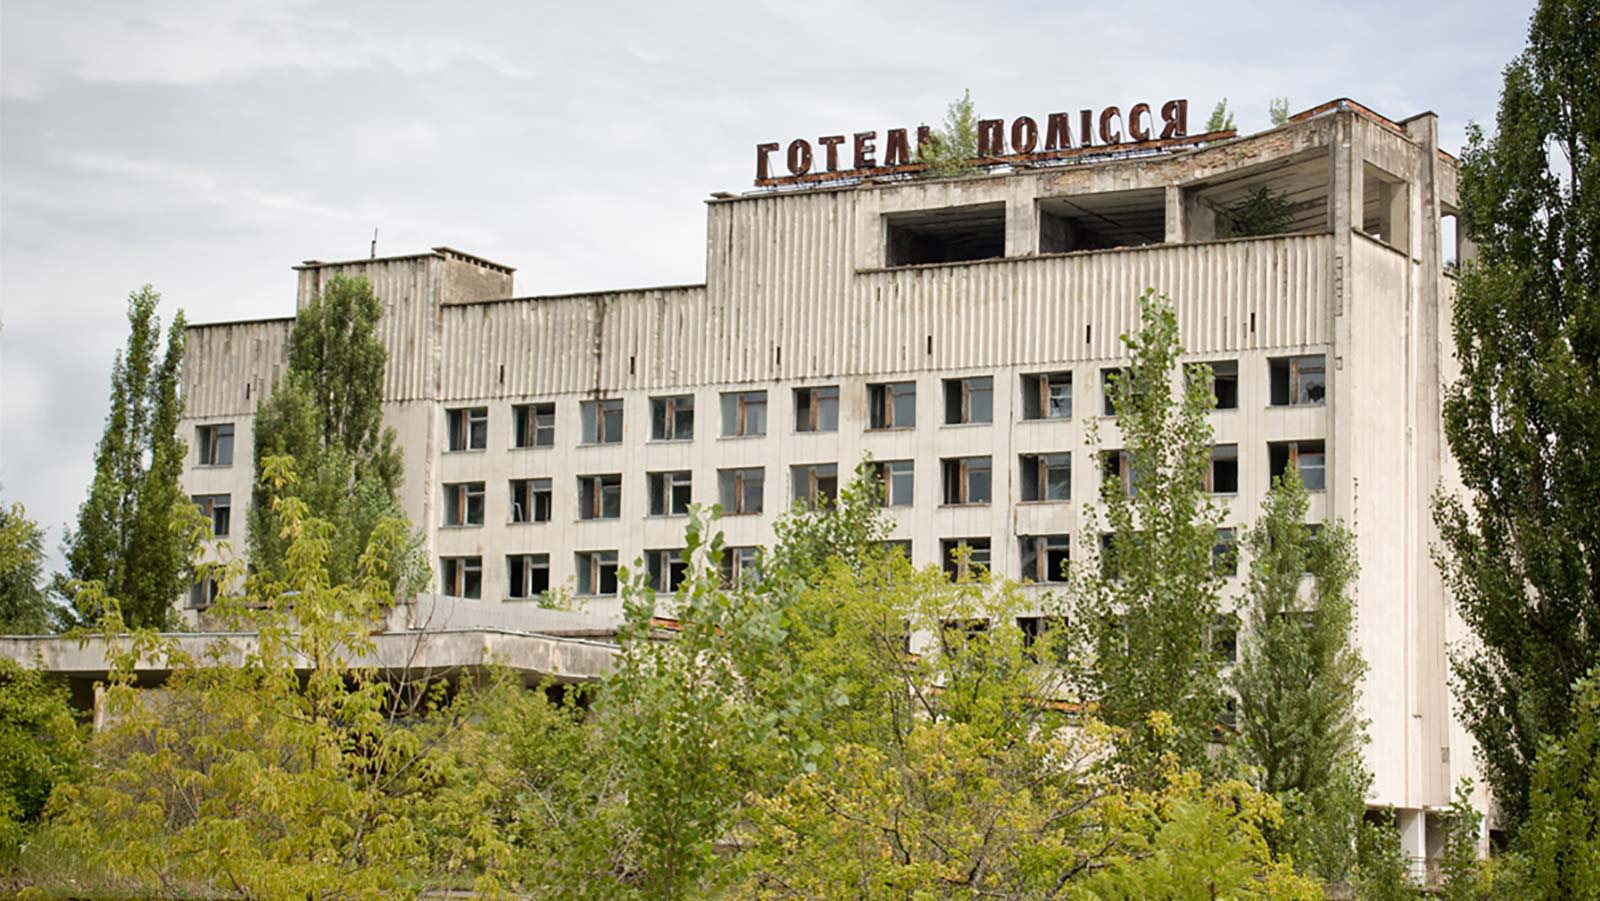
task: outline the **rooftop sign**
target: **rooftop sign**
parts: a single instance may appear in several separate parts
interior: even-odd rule
[[[1081,110],[1076,117],[1066,112],[1050,113],[1041,121],[1025,115],[1011,120],[985,119],[978,122],[976,166],[1067,158],[1100,151],[1151,149],[1231,136],[1232,131],[1191,137],[1187,133],[1187,99],[1166,100],[1158,112],[1148,103],[1136,103],[1124,113],[1119,106]],[[887,129],[880,142],[877,130],[819,137],[815,143],[798,137],[785,148],[778,143],[756,144],[756,186],[772,186],[916,172],[927,167],[916,161],[923,147],[934,139],[928,126],[922,125],[915,132],[918,154],[912,153],[908,128]],[[776,173],[779,166],[788,174]]]

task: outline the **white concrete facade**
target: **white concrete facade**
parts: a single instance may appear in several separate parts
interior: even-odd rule
[[[508,556],[547,554],[551,583],[577,588],[585,552],[614,552],[625,566],[652,550],[681,548],[685,517],[649,515],[648,473],[689,471],[694,501],[717,502],[719,470],[760,467],[765,473],[764,512],[721,520],[729,546],[766,546],[793,493],[794,466],[833,463],[843,479],[862,458],[913,461],[914,503],[888,509],[916,564],[939,563],[945,539],[987,538],[997,574],[1022,576],[1019,536],[1069,535],[1073,558],[1094,554],[1078,540],[1081,506],[1094,500],[1101,475],[1086,440],[1087,423],[1097,421],[1107,447],[1118,446],[1114,421],[1102,414],[1102,370],[1125,360],[1118,337],[1136,323],[1136,298],[1148,287],[1173,297],[1190,359],[1237,364],[1237,407],[1211,414],[1218,444],[1237,446],[1237,490],[1217,496],[1234,528],[1253,523],[1269,484],[1274,444],[1322,442],[1326,488],[1313,494],[1312,518],[1341,517],[1357,531],[1360,646],[1372,669],[1364,690],[1375,804],[1400,807],[1421,824],[1473,767],[1470,741],[1452,715],[1444,647],[1461,636],[1428,551],[1435,539],[1427,498],[1451,473],[1440,426],[1440,386],[1452,374],[1448,324],[1453,288],[1441,222],[1455,204],[1455,160],[1439,150],[1431,113],[1397,123],[1340,100],[1268,132],[1174,152],[1086,161],[941,181],[900,180],[752,194],[709,201],[705,284],[555,297],[513,298],[511,269],[447,248],[409,257],[300,265],[299,304],[335,273],[367,275],[386,308],[381,330],[389,349],[386,417],[406,452],[405,509],[425,529],[440,591],[449,557],[481,560],[483,600],[530,606],[510,599]],[[231,466],[190,466],[184,480],[193,495],[228,494],[236,507],[230,540],[241,549],[251,473],[251,413],[284,367],[291,318],[191,327],[184,380],[192,458],[198,426],[228,423],[236,429]],[[892,228],[930,242],[968,215],[1003,254],[989,259],[896,265]],[[1220,214],[1262,184],[1292,201],[1290,234],[1218,241]],[[1322,356],[1326,391],[1320,403],[1274,404],[1272,361]],[[1023,454],[1071,453],[1070,500],[1022,501]],[[968,376],[992,378],[992,423],[946,425],[943,381]],[[1027,421],[1022,411],[1024,375],[1071,372],[1072,417]],[[989,457],[993,500],[976,504],[945,503],[941,460]],[[869,385],[915,383],[915,427],[871,429]],[[764,390],[767,428],[761,437],[723,437],[721,395]],[[693,396],[693,438],[651,440],[651,398]],[[796,430],[796,388],[837,387],[837,431]],[[514,406],[554,403],[554,441],[549,447],[514,448]],[[581,403],[620,399],[624,429],[616,444],[581,442]],[[581,476],[619,475],[621,504],[616,518],[581,519]],[[510,482],[550,479],[550,521],[513,524]],[[483,525],[446,525],[448,486],[484,483]],[[486,410],[484,447],[450,451],[449,410]],[[1419,858],[1437,841],[1408,818],[1406,834]],[[615,597],[585,597],[590,611],[615,614]],[[1062,244],[1098,233],[1094,250]]]

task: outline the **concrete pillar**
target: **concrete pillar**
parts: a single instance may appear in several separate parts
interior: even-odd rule
[[[1416,809],[1400,809],[1396,811],[1400,836],[1401,846],[1411,863],[1411,877],[1418,885],[1425,884],[1426,879],[1427,837],[1427,817],[1423,811]]]
[[[1165,229],[1164,242],[1169,243],[1184,243],[1187,239],[1187,218],[1183,200],[1183,189],[1176,185],[1168,185],[1165,189]]]

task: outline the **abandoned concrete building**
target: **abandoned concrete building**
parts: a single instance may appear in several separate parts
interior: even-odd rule
[[[1473,763],[1472,744],[1451,713],[1445,644],[1463,636],[1428,552],[1435,537],[1427,498],[1453,475],[1441,429],[1440,388],[1453,372],[1448,324],[1460,247],[1453,231],[1457,162],[1439,147],[1434,114],[1394,122],[1343,99],[1308,110],[1267,132],[1116,146],[1059,159],[1017,157],[963,178],[821,177],[708,200],[705,283],[557,296],[515,296],[512,268],[443,246],[417,255],[298,265],[298,304],[304,305],[335,275],[365,275],[386,307],[379,329],[388,348],[386,422],[397,430],[406,456],[405,508],[425,529],[437,592],[497,607],[508,624],[553,586],[569,588],[595,616],[616,615],[617,567],[640,560],[663,591],[680,580],[685,505],[721,503],[730,579],[757,565],[777,517],[794,502],[828,497],[869,453],[882,475],[893,535],[915,563],[950,566],[957,545],[999,575],[1050,585],[1065,559],[1096,553],[1080,544],[1081,509],[1125,462],[1097,463],[1085,435],[1091,421],[1113,449],[1118,439],[1103,390],[1146,287],[1173,297],[1189,358],[1213,365],[1217,403],[1211,489],[1235,530],[1255,520],[1272,476],[1294,461],[1312,492],[1312,519],[1342,517],[1358,534],[1359,645],[1371,667],[1364,691],[1374,805],[1393,805],[1412,856],[1438,856],[1437,814]],[[241,550],[252,471],[252,412],[284,369],[292,317],[191,326],[184,379],[192,460],[183,478],[222,538]],[[1263,185],[1288,202],[1276,234],[1230,238],[1230,211]],[[203,608],[213,588],[202,586],[189,601]]]

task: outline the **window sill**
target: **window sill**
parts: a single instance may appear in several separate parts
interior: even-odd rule
[[[1062,499],[1047,499],[1021,500],[1017,502],[1017,506],[1043,506],[1069,504],[1071,503],[1071,498],[1064,498]]]
[[[838,428],[828,429],[800,429],[798,428],[793,430],[792,434],[797,435],[831,435],[838,434]]]
[[[552,520],[547,519],[545,520],[529,520],[519,521],[513,520],[505,522],[507,526],[525,526],[548,525]]]
[[[762,515],[763,511],[733,511],[724,509],[722,516],[725,518],[730,517],[752,517]]]
[[[447,455],[456,455],[483,454],[487,453],[487,447],[483,448],[448,449],[442,452]]]
[[[1326,406],[1326,401],[1317,402],[1282,404],[1268,404],[1266,409],[1322,408]]]
[[[645,519],[650,520],[665,520],[686,518],[688,515],[687,511],[682,513],[652,513],[646,514]]]
[[[461,523],[457,524],[447,523],[440,526],[441,531],[464,531],[484,528],[482,523]]]
[[[232,469],[233,463],[227,463],[225,464],[195,464],[193,468],[201,470],[217,470]]]
[[[648,439],[647,444],[664,445],[687,445],[693,442],[693,437],[687,438],[654,438]]]
[[[501,603],[513,603],[517,604],[538,603],[545,599],[543,594],[520,597],[514,596],[505,597],[501,599]]]
[[[1020,424],[1045,423],[1066,423],[1071,422],[1073,417],[1071,415],[1062,417],[1044,417],[1022,418],[1016,421]]]
[[[959,422],[953,423],[947,422],[940,425],[941,429],[954,429],[984,427],[989,427],[993,425],[993,420],[980,422]]]
[[[987,507],[992,505],[992,501],[975,501],[971,502],[952,503],[948,502],[939,504],[941,509],[959,509]]]
[[[718,441],[739,441],[760,439],[767,437],[765,432],[760,434],[738,435],[722,435],[718,436]]]
[[[916,427],[913,425],[908,426],[870,427],[863,430],[867,433],[887,433],[910,432],[914,431]]]
[[[574,521],[578,523],[605,522],[619,522],[622,518],[619,516],[611,517],[579,517]]]
[[[519,445],[512,445],[509,449],[513,451],[547,451],[555,449],[553,443],[545,445],[529,445],[525,446]]]
[[[583,448],[593,448],[616,447],[621,446],[623,442],[620,439],[616,441],[588,442],[580,442],[576,447]]]

